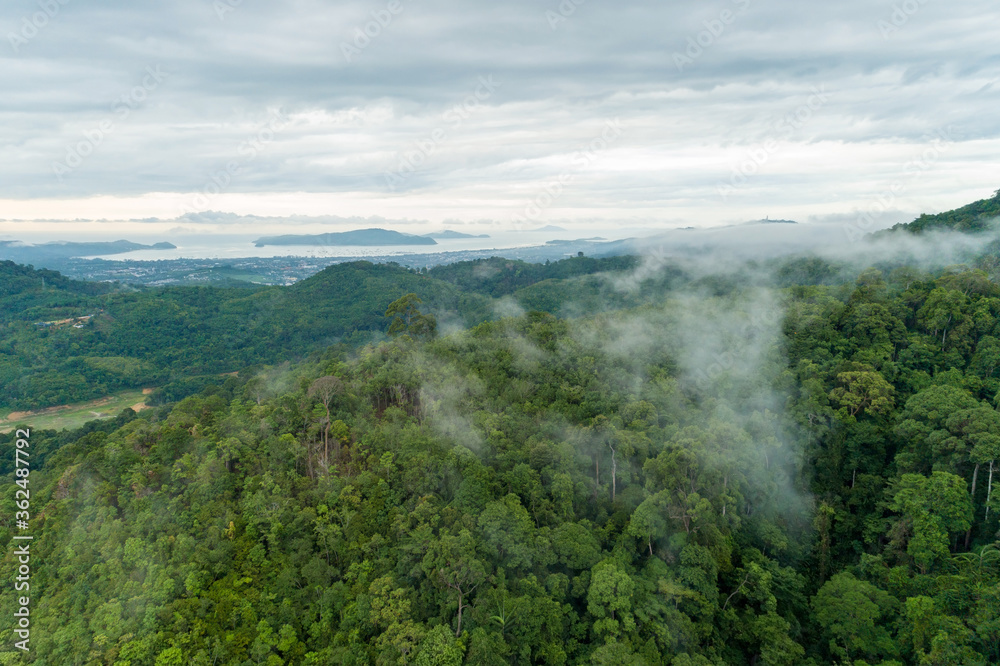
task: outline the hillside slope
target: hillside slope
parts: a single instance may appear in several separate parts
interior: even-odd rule
[[[995,228],[997,219],[1000,218],[1000,189],[993,197],[977,201],[957,209],[936,214],[922,214],[913,222],[893,226],[890,231],[904,231],[915,234],[920,234],[934,230],[951,230],[969,233],[985,231]]]
[[[109,285],[71,281],[52,271],[37,271],[5,262],[0,267],[5,274],[0,310],[0,408],[34,409],[102,397],[122,389],[164,385],[186,377],[216,375],[258,364],[295,360],[339,342],[354,346],[379,338],[386,329],[385,310],[391,302],[408,293],[415,293],[424,301],[423,309],[434,314],[444,329],[466,328],[495,317],[494,296],[511,294],[519,287],[551,282],[533,290],[554,294],[564,293],[575,276],[630,265],[631,258],[601,261],[575,258],[542,266],[501,260],[469,262],[426,274],[393,264],[374,264],[364,261],[336,264],[291,287],[176,287],[123,291]],[[535,296],[528,300],[536,310],[558,305],[557,298]]]
[[[0,261],[0,321],[15,319],[54,318],[76,307],[84,307],[93,303],[92,297],[115,290],[114,286],[107,284],[72,280],[55,271],[17,264],[11,261]]]
[[[297,366],[244,373],[169,407],[121,417],[71,433],[35,432],[31,436],[32,648],[36,664],[180,664],[385,664],[440,665],[817,666],[836,663],[909,666],[1000,663],[1000,513],[990,474],[999,458],[1000,287],[981,271],[957,269],[935,274],[866,270],[845,285],[798,285],[776,292],[739,287],[715,298],[698,289],[669,295],[652,304],[570,320],[532,311],[426,341],[401,337],[354,351],[334,347]],[[323,302],[340,283],[363,292],[366,281],[399,280],[398,289],[427,283],[360,265],[302,287],[305,302]],[[0,522],[0,545],[8,544],[0,572],[0,611],[10,618],[19,607],[13,521]],[[15,446],[0,447],[0,478],[13,490]],[[10,491],[2,501],[9,516],[18,511]],[[0,641],[12,644],[11,625],[0,627]]]

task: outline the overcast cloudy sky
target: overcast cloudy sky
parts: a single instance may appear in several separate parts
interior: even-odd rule
[[[479,4],[421,0],[312,1],[303,0],[177,0],[155,3],[97,0],[13,0],[3,3],[0,32],[0,220],[171,218],[207,210],[257,216],[381,216],[389,219],[487,221],[500,226],[609,223],[631,227],[707,226],[768,216],[801,220],[854,220],[860,210],[887,207],[878,224],[953,207],[991,195],[1000,185],[1000,40],[996,39],[1000,7],[986,0],[849,0],[816,4],[783,0],[687,0],[679,2],[518,0]],[[0,230],[7,237],[29,227],[7,220]]]

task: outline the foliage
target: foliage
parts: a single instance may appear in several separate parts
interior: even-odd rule
[[[648,664],[1000,664],[1000,503],[992,487],[1000,456],[1000,292],[987,272],[962,266],[930,274],[915,269],[869,270],[841,281],[844,267],[798,260],[764,291],[733,280],[693,281],[703,291],[678,291],[679,272],[648,280],[640,263],[574,259],[542,267],[492,259],[418,273],[397,266],[341,265],[289,289],[170,289],[131,293],[112,287],[89,288],[48,276],[11,266],[10,299],[37,309],[103,306],[104,312],[82,328],[36,329],[8,308],[0,341],[0,377],[18,405],[35,388],[38,403],[127,383],[156,380],[155,407],[67,432],[32,432],[32,656],[37,664]],[[15,612],[14,493],[6,493],[0,537],[9,547],[0,575],[0,612]],[[0,474],[14,487],[14,447],[0,450]],[[551,310],[519,313],[510,300]],[[773,304],[780,318],[761,315]]]

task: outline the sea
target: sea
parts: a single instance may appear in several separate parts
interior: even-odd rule
[[[380,257],[451,252],[485,251],[540,246],[552,240],[576,240],[581,238],[581,232],[507,232],[493,233],[487,238],[436,239],[436,245],[352,246],[322,245],[288,245],[256,247],[254,241],[261,235],[162,235],[145,237],[130,233],[125,237],[130,241],[149,245],[166,240],[177,248],[164,250],[142,250],[112,255],[103,255],[103,259],[148,261],[178,259],[231,259],[257,257],[262,258],[291,256],[324,258],[329,257]]]

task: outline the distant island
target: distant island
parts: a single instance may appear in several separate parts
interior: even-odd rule
[[[567,231],[566,229],[558,226],[552,225],[547,225],[537,229],[529,230],[527,231],[534,232],[563,232]]]
[[[598,242],[607,240],[606,238],[600,237],[593,237],[591,238],[584,238],[572,240],[552,240],[546,241],[546,245],[564,245],[577,243],[584,242]]]
[[[444,231],[425,234],[423,236],[428,238],[439,239],[458,239],[481,238],[490,238],[489,234],[482,234],[476,235],[450,230],[444,230]]]
[[[255,247],[296,245],[315,246],[384,246],[407,245],[437,245],[436,241],[431,237],[400,233],[395,231],[376,228],[342,232],[311,235],[289,235],[262,237],[254,241]]]
[[[112,255],[141,250],[165,250],[176,249],[176,246],[168,242],[161,242],[150,245],[146,245],[125,240],[102,242],[84,242],[56,241],[39,244],[27,244],[20,241],[0,241],[0,257],[22,259],[39,257],[44,258],[75,258],[79,257]]]

